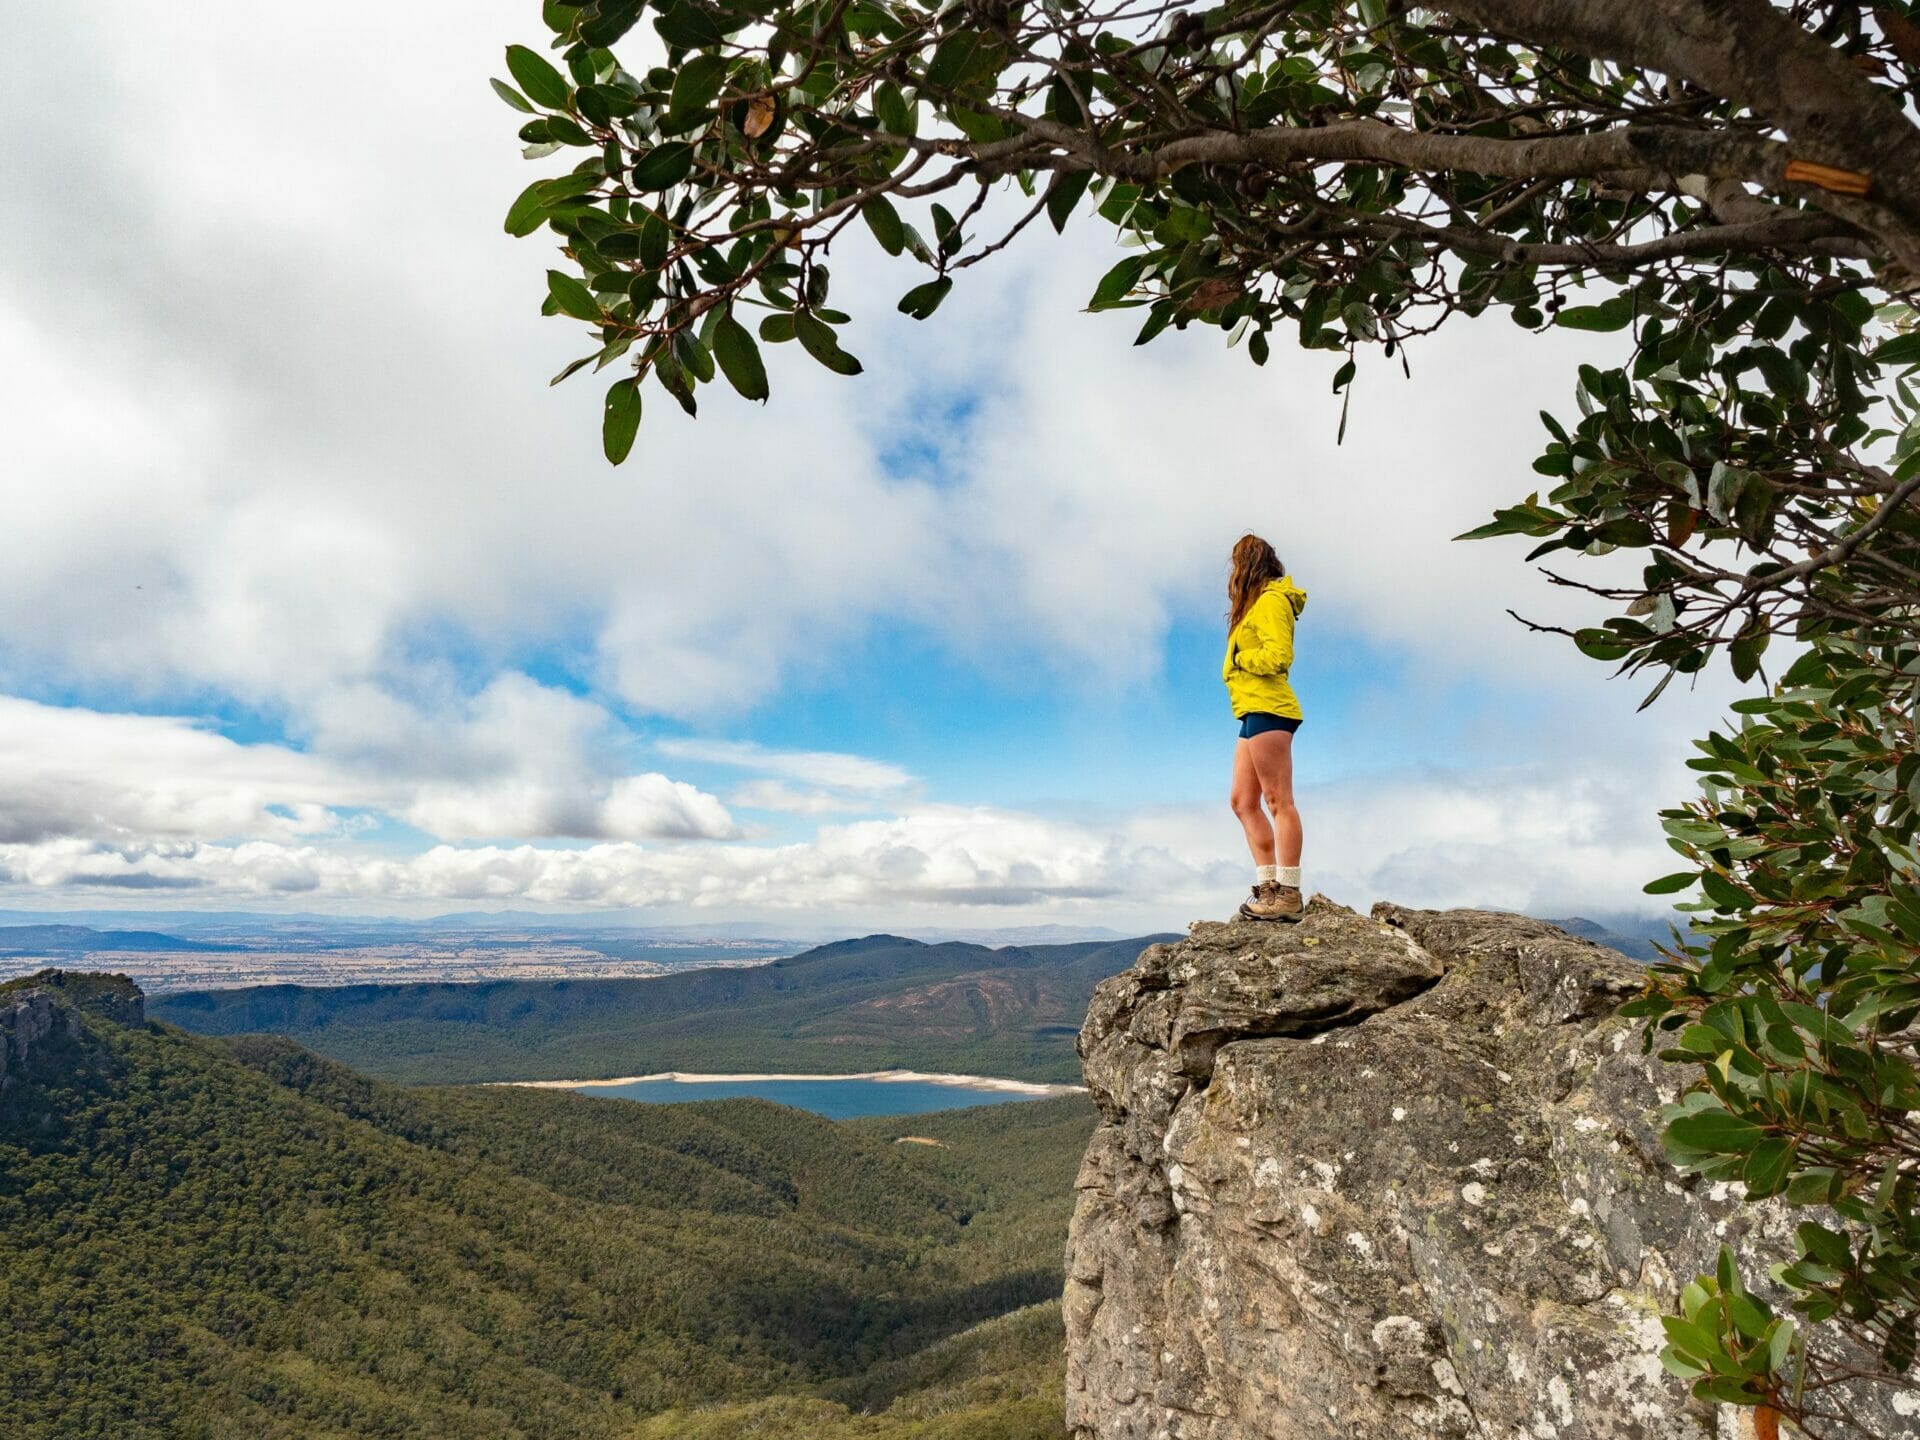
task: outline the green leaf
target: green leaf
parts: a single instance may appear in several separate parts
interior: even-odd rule
[[[573,277],[557,270],[548,270],[547,275],[550,296],[559,312],[583,320],[599,323],[605,318],[600,306],[584,283]]]
[[[1676,872],[1650,882],[1643,887],[1643,893],[1654,895],[1672,894],[1687,889],[1698,881],[1698,872]]]
[[[885,195],[874,195],[861,205],[862,217],[885,252],[890,255],[899,255],[905,247],[905,229],[897,211]]]
[[[882,83],[874,93],[873,112],[888,134],[900,136],[912,136],[915,131],[913,113],[899,88],[888,80]]]
[[[997,49],[994,40],[971,27],[961,27],[950,32],[938,45],[926,73],[927,84],[932,88],[946,90],[958,87],[968,78],[984,68]]]
[[[1792,1321],[1782,1318],[1777,1324],[1769,1338],[1768,1355],[1768,1369],[1775,1374],[1784,1374],[1794,1351],[1797,1328]]]
[[[1763,1140],[1749,1153],[1742,1175],[1750,1198],[1760,1198],[1774,1194],[1781,1189],[1797,1152],[1797,1143],[1789,1138],[1776,1136]]]
[[[738,393],[750,400],[765,401],[769,394],[768,379],[762,358],[751,335],[741,323],[729,315],[718,321],[712,336],[712,350],[721,370]]]
[[[1844,1269],[1851,1266],[1853,1259],[1851,1248],[1845,1238],[1831,1230],[1814,1222],[1804,1222],[1796,1228],[1796,1240],[1802,1253],[1813,1260],[1836,1269]]]
[[[638,257],[643,268],[650,271],[659,271],[665,265],[670,247],[670,235],[667,223],[659,214],[649,211],[641,223]]]
[[[647,152],[629,171],[628,182],[634,190],[653,191],[665,189],[686,179],[693,169],[694,150],[692,145],[682,141],[669,141]]]
[[[1660,1358],[1663,1366],[1668,1373],[1683,1380],[1691,1380],[1706,1373],[1702,1367],[1682,1358],[1679,1352],[1669,1345],[1661,1350]]]
[[[548,218],[548,202],[541,190],[545,182],[535,182],[522,191],[510,207],[505,219],[504,228],[508,234],[522,238],[538,229]]]
[[[796,312],[792,318],[796,334],[806,351],[823,365],[837,373],[850,376],[861,373],[862,367],[858,360],[841,349],[832,329],[813,316],[804,312]]]
[[[526,96],[538,105],[550,109],[565,109],[569,103],[571,89],[559,71],[544,58],[525,46],[511,45],[506,48],[506,62],[510,72]]]
[[[1688,1148],[1713,1153],[1746,1153],[1765,1133],[1760,1126],[1722,1111],[1715,1110],[1683,1115],[1671,1121],[1665,1132],[1668,1142]]]
[[[655,30],[671,46],[686,49],[701,49],[718,45],[724,41],[725,33],[705,5],[696,3],[668,3],[655,20]]]
[[[1717,1336],[1706,1325],[1672,1316],[1662,1316],[1661,1323],[1671,1347],[1678,1355],[1700,1362],[1702,1370],[1708,1367],[1713,1358],[1722,1352]]]
[[[1920,363],[1920,331],[1894,337],[1876,348],[1869,357],[1876,363],[1891,366],[1912,366]]]
[[[1762,625],[1757,625],[1742,632],[1735,640],[1730,648],[1730,663],[1736,678],[1743,682],[1750,680],[1758,672],[1760,660],[1770,641],[1770,632]]]
[[[607,47],[619,40],[637,21],[644,8],[643,0],[599,0],[592,17],[583,19],[579,34],[587,44],[598,47]]]
[[[638,379],[636,375],[617,382],[608,389],[603,408],[603,450],[609,462],[617,466],[626,459],[631,450],[641,418],[642,404]]]
[[[903,296],[898,305],[899,311],[913,318],[924,320],[933,314],[954,284],[949,276],[942,276],[934,280],[916,287]]]
[[[1127,302],[1126,298],[1135,286],[1149,261],[1146,255],[1136,255],[1120,261],[1108,271],[1098,284],[1087,308],[1091,311],[1101,311]]]
[[[1630,296],[1618,295],[1598,305],[1565,308],[1556,315],[1555,324],[1562,328],[1601,332],[1611,332],[1626,328],[1633,320],[1633,304]]]
[[[678,119],[706,112],[725,85],[729,66],[724,55],[700,54],[690,57],[681,67],[672,85],[669,112]]]
[[[1574,637],[1576,646],[1589,657],[1604,660],[1621,659],[1631,651],[1632,646],[1621,641],[1612,631],[1594,628],[1577,631]],[[1468,536],[1461,538],[1480,538],[1470,531]]]
[[[593,293],[579,280],[561,271],[547,271],[547,294],[553,298],[553,307],[563,315],[572,315],[576,321],[592,321],[596,324],[606,319],[597,300],[593,300]]]
[[[1091,169],[1059,174],[1047,192],[1046,209],[1050,221],[1057,233],[1063,232],[1066,222],[1090,185],[1093,175]]]
[[[1708,899],[1721,909],[1737,911],[1744,908],[1750,903],[1747,895],[1727,878],[1714,870],[1705,870],[1699,876],[1702,889]]]
[[[495,78],[489,82],[496,94],[511,107],[520,112],[530,114],[535,113],[534,106],[530,103],[515,89],[499,79]]]
[[[545,123],[548,138],[554,143],[584,147],[594,146],[597,142],[578,124],[564,116],[548,117]]]

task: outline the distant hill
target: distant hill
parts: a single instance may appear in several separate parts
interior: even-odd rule
[[[55,956],[91,953],[131,952],[231,952],[246,948],[233,944],[198,941],[150,931],[104,930],[72,924],[31,924],[0,927],[0,956],[13,957]]]
[[[934,944],[878,934],[828,945],[758,967],[691,970],[657,978],[314,987],[276,986],[169,994],[152,1002],[155,1017],[206,1034],[283,1034],[374,1075],[411,1082],[608,1077],[665,1070],[829,1073],[884,1068],[955,1070],[1041,1080],[1078,1081],[1073,1043],[1095,983],[1127,967],[1151,939],[995,949],[955,942]]]
[[[755,1100],[658,1107],[523,1089],[403,1089],[376,1082],[279,1038],[201,1038],[141,1019],[139,992],[122,980],[50,973],[0,986],[0,1374],[6,1433],[40,1437],[397,1436],[470,1440],[604,1440],[696,1433],[677,1424],[636,1432],[649,1415],[699,1409],[704,1433],[770,1434],[769,1413],[802,1414],[805,1437],[919,1440],[967,1434],[1038,1440],[1059,1436],[1060,1258],[1073,1174],[1094,1117],[1079,1097],[845,1126]],[[892,1143],[903,1132],[938,1140],[931,1146]],[[847,1404],[888,1412],[856,1419]]]
[[[1625,915],[1605,917],[1599,920],[1576,917],[1550,919],[1548,923],[1554,924],[1574,935],[1591,940],[1635,959],[1655,961],[1661,957],[1655,943],[1670,943],[1672,920],[1662,917]]]

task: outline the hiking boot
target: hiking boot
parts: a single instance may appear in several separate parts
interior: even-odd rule
[[[1238,914],[1244,919],[1262,921],[1297,922],[1303,914],[1302,894],[1298,888],[1268,881],[1255,886],[1248,900],[1241,905]]]

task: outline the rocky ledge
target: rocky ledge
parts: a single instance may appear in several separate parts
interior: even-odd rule
[[[1068,1422],[1078,1440],[1614,1440],[1697,1440],[1742,1434],[1745,1419],[1698,1404],[1660,1366],[1661,1316],[1724,1239],[1750,1254],[1776,1251],[1790,1222],[1778,1209],[1741,1209],[1724,1186],[1694,1186],[1667,1166],[1653,1126],[1658,1105],[1673,1100],[1684,1072],[1642,1055],[1638,1027],[1613,1013],[1642,983],[1636,963],[1536,920],[1485,911],[1421,912],[1379,905],[1368,918],[1317,897],[1298,926],[1198,923],[1185,942],[1155,946],[1097,990],[1079,1043],[1084,1072],[1103,1117],[1082,1165],[1067,1257]],[[1880,1410],[1885,1440],[1920,1440],[1914,1420]]]
[[[83,1039],[82,1011],[124,1026],[144,1024],[144,994],[127,976],[44,970],[30,976],[0,984],[0,1093],[32,1074],[36,1056],[45,1050],[49,1041],[79,1042]]]

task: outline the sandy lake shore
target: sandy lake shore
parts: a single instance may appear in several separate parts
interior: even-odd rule
[[[485,1083],[535,1088],[578,1089],[609,1087],[656,1081],[690,1083],[790,1081],[842,1081],[919,1082],[977,1090],[1043,1096],[1083,1093],[1083,1086],[1029,1082],[993,1077],[900,1070],[888,1070],[838,1074],[743,1073],[714,1074],[671,1071],[606,1079],[582,1080],[539,1080],[492,1082]]]

